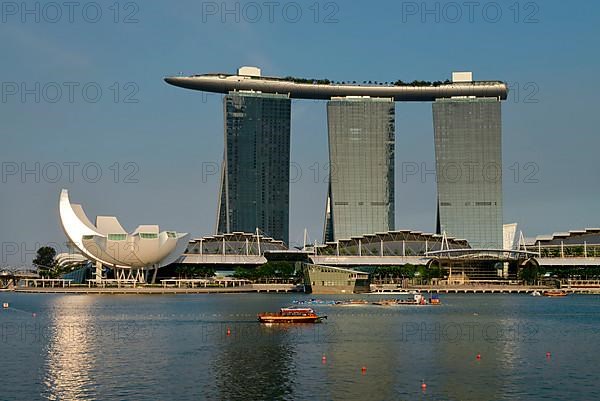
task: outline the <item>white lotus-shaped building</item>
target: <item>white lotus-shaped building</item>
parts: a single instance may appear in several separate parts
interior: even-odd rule
[[[141,225],[132,233],[127,233],[116,218],[112,216],[97,216],[95,225],[90,222],[81,205],[70,203],[68,190],[63,189],[60,196],[59,208],[61,224],[68,239],[86,256],[95,261],[97,266],[103,265],[115,270],[115,277],[123,279],[127,278],[142,281],[148,281],[146,275],[150,270],[154,270],[154,280],[158,268],[165,266],[174,262],[184,253],[189,241],[189,234],[170,231],[159,232],[159,225]],[[97,280],[100,268],[97,268]]]

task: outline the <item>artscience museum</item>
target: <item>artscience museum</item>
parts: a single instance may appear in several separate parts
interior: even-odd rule
[[[158,268],[168,265],[176,261],[186,249],[189,239],[189,234],[172,231],[160,231],[159,225],[140,225],[132,233],[128,233],[114,216],[96,216],[96,224],[92,224],[86,215],[81,205],[70,203],[68,190],[63,189],[60,196],[59,209],[61,225],[69,241],[85,256],[96,263],[96,281],[102,281],[103,267],[113,270],[115,278],[122,280],[130,279],[139,282],[155,282]]]

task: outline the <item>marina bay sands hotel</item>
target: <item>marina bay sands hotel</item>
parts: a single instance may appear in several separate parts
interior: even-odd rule
[[[330,163],[332,170],[325,209],[324,241],[335,241],[361,235],[393,231],[395,218],[394,201],[395,101],[432,102],[437,184],[437,232],[468,241],[473,248],[502,248],[502,168],[501,145],[501,101],[506,99],[508,90],[505,83],[497,81],[473,81],[470,72],[453,73],[451,81],[378,84],[335,83],[325,80],[263,77],[258,67],[241,67],[236,74],[212,74],[164,78],[167,83],[184,88],[224,94],[225,144],[218,212],[217,233],[253,232],[258,228],[267,235],[288,243],[289,236],[290,123],[292,98],[327,100],[327,117]]]

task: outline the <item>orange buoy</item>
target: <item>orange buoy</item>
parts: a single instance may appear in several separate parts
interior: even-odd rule
[[[423,381],[425,380],[422,380],[421,388],[424,390],[427,388],[427,384]]]

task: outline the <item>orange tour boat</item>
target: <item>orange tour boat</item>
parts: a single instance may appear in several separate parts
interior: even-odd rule
[[[568,295],[569,294],[565,291],[561,290],[550,290],[542,292],[542,295],[548,297],[563,297]]]
[[[326,316],[318,316],[312,308],[281,308],[278,313],[262,313],[258,314],[258,321],[262,323],[319,323],[322,319],[326,319]]]

